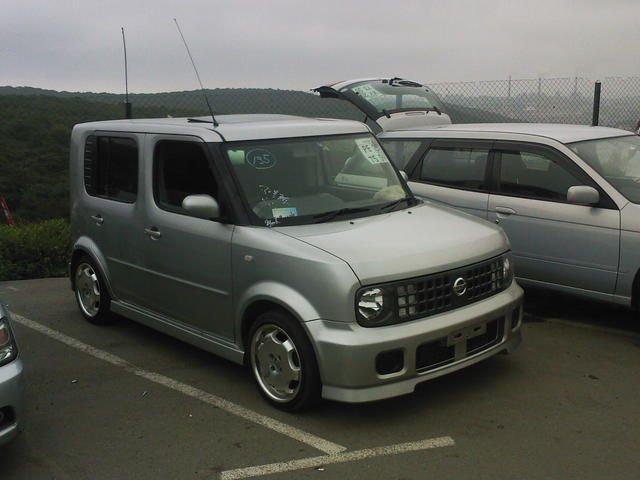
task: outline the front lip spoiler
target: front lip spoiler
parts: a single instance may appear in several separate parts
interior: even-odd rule
[[[360,403],[376,401],[413,393],[418,384],[456,371],[482,361],[502,352],[511,353],[516,350],[522,341],[521,327],[509,337],[494,347],[470,357],[464,358],[454,363],[423,373],[417,373],[414,377],[393,383],[358,389],[354,389],[324,385],[322,391],[322,397],[329,400],[334,400],[346,403]]]

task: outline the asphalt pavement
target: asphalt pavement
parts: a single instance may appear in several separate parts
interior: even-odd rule
[[[77,479],[231,479],[235,478],[312,479],[640,479],[640,315],[620,308],[542,292],[527,292],[523,344],[515,354],[498,356],[461,371],[420,385],[413,395],[369,404],[351,405],[325,401],[309,412],[290,414],[273,409],[261,399],[246,369],[121,317],[111,326],[96,327],[83,321],[65,278],[0,283],[0,298],[16,317],[15,327],[26,372],[25,412],[22,429],[16,440],[0,448],[0,480]]]

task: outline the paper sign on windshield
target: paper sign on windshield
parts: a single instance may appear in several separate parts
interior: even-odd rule
[[[385,163],[388,163],[388,160],[386,156],[379,145],[373,139],[367,138],[362,139],[355,139],[356,143],[360,151],[367,160],[373,165]]]
[[[366,100],[370,100],[370,99],[382,96],[381,92],[380,92],[372,86],[368,84],[364,84],[359,86],[353,87],[352,90]]]
[[[272,211],[273,217],[277,219],[277,218],[281,218],[294,217],[298,215],[297,208],[295,207],[287,207],[285,208],[273,208]]]

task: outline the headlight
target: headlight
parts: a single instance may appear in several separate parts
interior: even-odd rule
[[[503,287],[506,288],[511,285],[514,275],[513,266],[513,262],[510,254],[506,254],[503,259],[503,266],[502,271],[503,275]]]
[[[7,318],[0,318],[0,366],[8,363],[15,359],[17,355],[17,349],[8,322]]]
[[[365,288],[359,291],[356,297],[356,308],[358,320],[361,326],[370,327],[380,326],[396,322],[396,313],[397,307],[394,295],[394,289],[391,287],[380,286]]]

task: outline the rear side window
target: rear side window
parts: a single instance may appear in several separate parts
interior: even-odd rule
[[[563,167],[547,156],[523,151],[502,151],[501,155],[500,174],[500,193],[554,201],[566,201],[568,189],[572,186],[585,185]]]
[[[465,189],[480,190],[486,190],[486,169],[489,150],[478,148],[454,148],[436,147],[429,150],[423,159],[420,179],[426,182]]]
[[[405,168],[408,163],[423,142],[415,140],[381,140],[387,152],[397,168],[401,170]]]
[[[89,195],[127,203],[134,203],[137,197],[138,185],[138,148],[136,142],[130,138],[107,136],[89,136],[85,146],[85,166],[84,170],[85,188]]]
[[[202,144],[188,141],[166,141],[157,142],[154,155],[154,194],[156,202],[160,208],[178,213],[184,213],[182,202],[187,195],[198,194],[206,194],[218,199],[218,186],[210,166]]]

